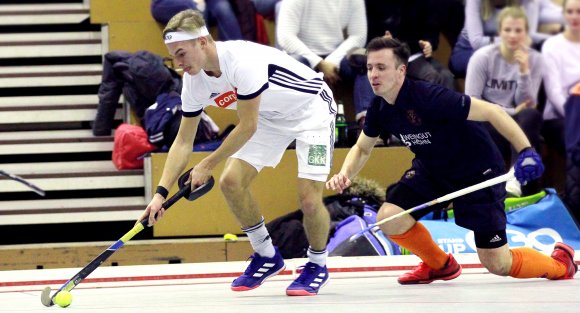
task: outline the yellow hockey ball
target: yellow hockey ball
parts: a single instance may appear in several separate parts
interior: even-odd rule
[[[54,299],[54,303],[63,308],[65,308],[69,306],[72,302],[72,295],[69,291],[63,290],[59,292],[58,292]]]
[[[237,235],[229,233],[225,234],[224,234],[223,238],[225,239],[223,240],[230,241],[237,241],[238,239]]]

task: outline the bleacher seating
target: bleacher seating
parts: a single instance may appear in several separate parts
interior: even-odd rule
[[[108,221],[133,221],[145,204],[144,191],[145,182],[142,170],[117,171],[111,161],[113,136],[93,137],[90,124],[94,120],[98,104],[97,92],[102,73],[102,54],[107,51],[107,39],[101,30],[101,25],[92,25],[89,20],[89,5],[80,0],[66,3],[17,3],[0,4],[0,169],[20,176],[43,188],[47,193],[44,199],[29,191],[25,186],[4,178],[0,178],[0,227],[11,225],[55,225],[65,223],[84,223]],[[126,118],[121,103],[116,114],[116,125]]]

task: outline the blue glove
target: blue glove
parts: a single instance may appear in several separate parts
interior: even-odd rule
[[[514,166],[515,170],[515,175],[516,179],[520,182],[520,184],[524,185],[528,182],[538,178],[543,174],[544,170],[544,166],[541,159],[540,155],[536,152],[534,148],[529,147],[522,150],[519,154]]]

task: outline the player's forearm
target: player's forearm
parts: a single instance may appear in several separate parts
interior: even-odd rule
[[[492,111],[494,112],[490,115],[489,121],[498,132],[512,144],[516,151],[520,151],[525,148],[531,146],[529,141],[525,134],[515,120],[509,116],[506,112],[498,108]]]
[[[366,151],[362,149],[355,144],[350,150],[347,155],[344,162],[340,172],[342,173],[350,179],[357,175],[364,166],[368,160],[371,154],[371,151]]]
[[[170,149],[168,153],[162,176],[157,186],[162,186],[166,188],[166,189],[170,189],[176,181],[180,174],[186,166],[192,151],[192,144],[188,144],[184,142],[179,141],[178,137],[173,144]]]

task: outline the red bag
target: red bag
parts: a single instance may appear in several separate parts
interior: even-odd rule
[[[112,156],[112,160],[115,166],[118,170],[129,169],[142,169],[144,164],[142,156],[147,153],[152,151],[157,148],[149,143],[147,134],[143,128],[139,126],[127,124],[122,124],[115,130],[114,145]]]

